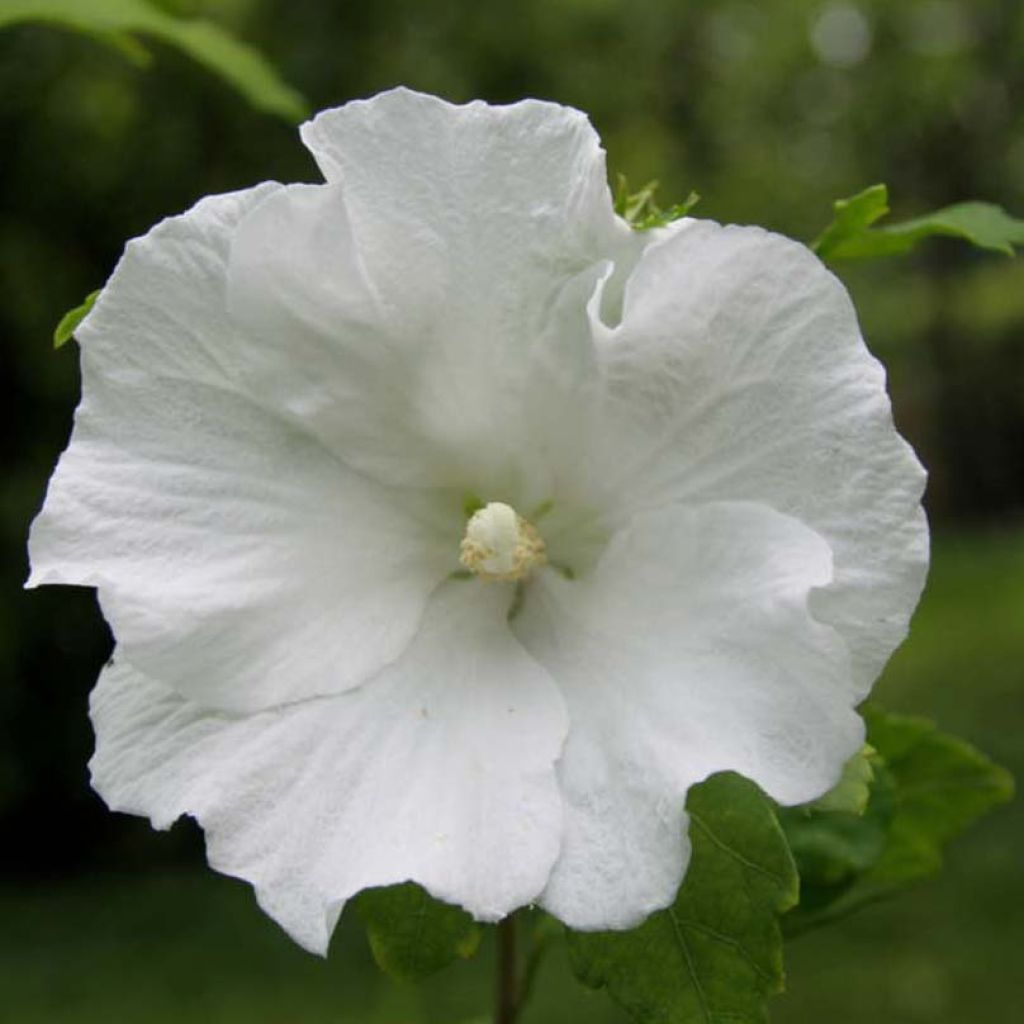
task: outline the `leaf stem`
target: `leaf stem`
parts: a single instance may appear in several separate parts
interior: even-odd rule
[[[497,963],[495,1024],[516,1024],[520,1010],[516,923],[514,914],[510,914],[497,925]]]
[[[542,926],[535,930],[533,937],[533,944],[527,957],[519,992],[517,1008],[520,1012],[532,993],[541,963],[550,947],[554,935]]]

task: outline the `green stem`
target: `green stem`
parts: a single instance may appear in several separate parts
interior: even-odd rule
[[[549,929],[539,928],[534,932],[533,944],[528,955],[519,991],[518,1006],[519,1011],[526,1004],[533,990],[539,968],[544,957],[550,947],[553,936]]]
[[[497,967],[495,1024],[516,1024],[521,1003],[518,976],[517,940],[515,916],[510,914],[497,925]]]

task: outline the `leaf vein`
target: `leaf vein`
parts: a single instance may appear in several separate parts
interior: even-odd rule
[[[745,946],[738,940],[722,933],[696,920],[681,920],[680,925],[702,933],[739,953],[755,972],[764,980],[770,983],[775,983],[771,974],[763,968]]]
[[[783,877],[760,864],[745,857],[717,836],[699,816],[691,812],[690,818],[720,850],[745,867],[772,880],[782,888],[786,888],[786,881]]]
[[[669,907],[667,911],[675,935],[689,972],[700,1007],[703,1018],[706,1024],[713,1024],[710,1006],[696,969],[689,946],[674,907]]]

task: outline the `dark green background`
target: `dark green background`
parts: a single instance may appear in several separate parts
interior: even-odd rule
[[[147,71],[85,37],[27,26],[0,32],[0,385],[4,390],[0,454],[0,1019],[23,1022],[149,1021],[459,1023],[487,1008],[490,950],[419,989],[397,987],[375,975],[357,928],[346,922],[327,965],[294,949],[260,913],[243,885],[203,871],[200,839],[187,824],[157,836],[143,823],[107,813],[88,789],[86,695],[111,644],[91,593],[59,589],[23,594],[25,533],[68,432],[78,389],[74,346],[53,354],[49,335],[58,316],[106,279],[126,239],[208,194],[266,180],[315,180],[315,169],[290,126],[254,112],[215,78],[162,47]],[[261,49],[318,109],[401,83],[458,100],[545,97],[586,109],[605,140],[610,166],[640,184],[656,176],[665,202],[701,191],[701,216],[758,223],[807,240],[828,220],[830,201],[878,180],[888,182],[898,217],[966,198],[986,198],[1024,215],[1024,5],[1017,0],[865,0],[838,6],[811,0],[631,0],[389,0],[331,3],[320,0],[182,0],[163,7],[212,17]],[[1022,774],[1024,756],[1024,265],[937,241],[913,259],[841,270],[854,293],[870,345],[888,366],[897,420],[932,472],[927,504],[936,530],[935,572],[911,637],[880,686],[889,705],[932,715]],[[1018,952],[1024,942],[1024,820],[1012,804],[952,849],[944,878],[790,949],[790,994],[775,1005],[778,1022],[986,1022],[1012,1019],[1024,1000]],[[527,1023],[617,1019],[601,997],[576,991],[558,954],[546,970]],[[846,30],[853,11],[869,29],[867,49]]]

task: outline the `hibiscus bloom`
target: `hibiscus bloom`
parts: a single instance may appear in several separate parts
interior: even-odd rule
[[[881,368],[864,346],[847,292],[806,247],[766,231],[686,218],[664,229],[637,233],[613,213],[600,142],[583,114],[547,102],[458,106],[402,89],[321,113],[301,131],[327,182],[273,185],[207,198],[131,243],[78,334],[84,387],[73,434],[31,533],[31,582],[94,585],[118,645],[93,694],[93,784],[112,808],[146,816],[160,829],[187,813],[204,827],[211,866],[252,882],[261,905],[303,946],[323,953],[344,902],[363,888],[411,880],[487,922],[536,901],[576,929],[626,928],[672,900],[688,862],[686,790],[713,772],[736,770],[788,805],[826,792],[864,736],[855,708],[904,634],[925,575],[928,535],[920,503],[924,472],[893,426]]]

